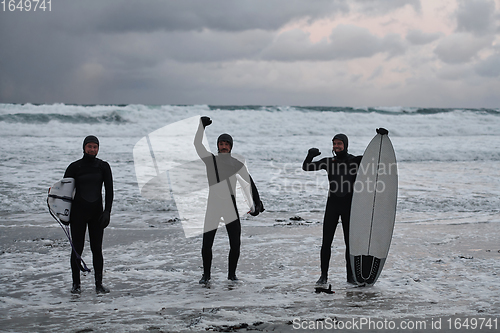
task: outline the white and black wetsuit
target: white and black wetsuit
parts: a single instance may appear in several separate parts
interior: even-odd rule
[[[70,177],[75,179],[75,183],[76,191],[72,206],[70,217],[70,224],[72,241],[76,251],[81,255],[83,251],[87,225],[89,230],[90,247],[92,252],[96,284],[102,284],[103,261],[102,246],[104,229],[100,224],[99,218],[103,212],[103,206],[102,189],[103,183],[105,188],[105,206],[104,210],[110,214],[113,200],[113,182],[111,169],[108,163],[92,155],[84,154],[83,158],[70,164],[66,170],[64,177]],[[72,251],[71,258],[71,264],[73,284],[80,285],[80,267],[76,255]]]
[[[321,251],[321,272],[322,276],[328,276],[328,271],[331,254],[331,247],[337,225],[339,221],[339,217],[341,218],[346,249],[345,257],[346,259],[347,281],[353,281],[349,258],[349,229],[351,205],[357,171],[362,157],[349,154],[345,151],[334,157],[329,157],[313,162],[314,157],[309,154],[304,161],[302,168],[306,171],[326,170],[329,181],[329,192],[324,216],[323,227],[323,237]]]
[[[219,222],[223,219],[228,234],[230,246],[228,269],[228,277],[235,277],[235,274],[240,253],[240,247],[241,225],[237,207],[235,195],[237,178],[237,174],[243,178],[247,183],[251,184],[252,194],[252,198],[256,207],[256,215],[264,210],[258,191],[244,163],[233,157],[230,153],[215,155],[207,151],[202,142],[204,128],[201,122],[195,138],[194,143],[197,152],[199,156],[205,164],[209,186],[209,193],[204,223],[204,229],[202,249],[202,255],[204,272],[204,276],[209,279],[210,277],[212,257],[212,248]]]

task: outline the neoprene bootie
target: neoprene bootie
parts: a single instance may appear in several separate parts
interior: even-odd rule
[[[317,282],[316,283],[317,285],[321,285],[326,284],[328,279],[326,275],[321,275]]]

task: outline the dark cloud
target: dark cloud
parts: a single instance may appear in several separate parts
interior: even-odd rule
[[[65,31],[72,34],[97,33],[115,33],[169,31],[200,31],[205,29],[219,31],[228,31],[233,32],[257,29],[271,31],[277,30],[291,22],[302,21],[311,22],[318,19],[331,18],[338,14],[347,14],[353,6],[360,7],[362,12],[378,14],[385,14],[399,8],[410,5],[416,10],[420,10],[420,2],[416,0],[381,0],[377,1],[319,0],[310,1],[298,0],[241,0],[237,1],[217,0],[144,0],[139,2],[118,0],[87,0],[85,1],[69,1],[54,3],[51,12],[43,15],[50,20],[44,20],[41,15],[31,15],[35,13],[10,13],[3,18],[17,21],[20,25],[25,22],[31,25],[55,31]]]
[[[456,16],[457,18],[457,31],[473,33],[477,35],[494,32],[495,28],[495,2],[491,0],[460,0]]]
[[[466,33],[455,33],[442,39],[436,48],[434,52],[443,62],[451,64],[466,63],[472,60],[477,54],[481,50],[486,47],[491,46],[492,39],[489,37],[478,38]]]
[[[425,73],[438,73],[433,79],[437,91],[444,79],[462,82],[489,77],[493,81],[500,76],[498,54],[479,62],[478,52],[490,49],[498,13],[490,14],[492,1],[462,1],[456,13],[458,33],[447,37],[411,29],[404,38],[398,30],[382,36],[355,24],[337,25],[328,37],[316,43],[311,42],[309,34],[301,30],[287,30],[292,26],[311,23],[324,19],[335,22],[336,17],[352,18],[382,15],[387,21],[387,14],[406,6],[423,15],[419,0],[237,0],[149,0],[139,1],[107,0],[53,1],[51,12],[0,12],[0,102],[33,103],[133,103],[154,104],[177,103],[284,104],[351,103],[364,89],[367,103],[371,100],[383,105],[383,100],[398,95],[393,88],[384,96],[384,87],[409,87],[408,95],[419,89],[406,82],[388,82],[395,67],[409,70],[416,61]],[[381,60],[405,54],[411,45],[424,45],[438,41],[434,56],[425,48],[395,65]],[[428,60],[437,57],[445,63],[446,71],[434,71]],[[348,67],[342,60],[370,59],[362,62],[369,67],[357,69],[355,61],[350,61]],[[395,27],[402,22],[394,20]],[[388,26],[378,22],[385,30]]]
[[[137,2],[113,0],[87,0],[83,1],[68,1],[53,3],[51,12],[0,12],[0,100],[23,101],[28,97],[35,102],[48,102],[55,99],[74,100],[75,96],[80,96],[79,100],[83,100],[95,94],[101,95],[106,93],[100,87],[114,81],[115,77],[143,83],[155,69],[168,59],[184,62],[218,62],[239,59],[255,58],[273,40],[275,30],[295,21],[307,21],[334,16],[349,11],[348,0],[318,0],[313,2],[297,0],[241,0],[237,1],[215,0],[148,0]]]
[[[475,70],[480,76],[493,78],[498,77],[500,77],[500,54],[496,54],[492,55],[489,57],[480,62],[475,66]]]
[[[38,102],[53,101],[55,95],[65,93],[65,88],[74,79],[71,75],[76,67],[86,56],[88,51],[85,47],[87,42],[83,39],[75,39],[63,32],[54,31],[45,27],[51,26],[50,13],[26,13],[25,17],[32,18],[32,22],[26,22],[21,13],[12,13],[4,12],[0,18],[0,100],[26,101],[27,98],[34,97],[29,101]]]
[[[204,63],[230,61],[238,59],[255,59],[262,50],[273,41],[274,33],[258,30],[242,31],[237,33],[219,32],[208,30],[203,31],[189,32],[180,31],[176,32],[155,32],[147,34],[135,33],[102,36],[100,52],[108,52],[119,58],[126,63],[133,63],[140,66],[150,67],[169,59],[181,62],[206,62]]]
[[[263,51],[262,58],[268,60],[291,61],[305,61],[309,60],[316,61],[341,60],[370,57],[378,53],[385,53],[391,56],[402,54],[405,52],[406,46],[404,42],[398,34],[389,34],[381,38],[370,33],[368,29],[350,25],[340,25],[333,29],[331,34],[328,40],[324,39],[317,43],[312,43],[309,39],[309,35],[301,30],[295,30],[283,33],[276,40],[270,47]]]
[[[425,33],[420,30],[411,30],[407,33],[406,37],[406,41],[407,39],[411,44],[418,45],[424,45],[432,42],[438,39],[442,36],[442,33]]]
[[[131,1],[109,0],[105,1],[97,0],[87,0],[83,2],[76,2],[70,1],[58,3],[53,15],[54,25],[58,28],[67,28],[80,32],[101,32],[110,33],[168,31],[199,31],[205,29],[221,31],[240,31],[257,29],[268,30],[275,30],[292,21],[305,19],[312,20],[329,17],[338,13],[344,13],[349,11],[348,0],[317,0],[313,1],[291,0],[241,0],[237,1],[217,0],[157,0]]]

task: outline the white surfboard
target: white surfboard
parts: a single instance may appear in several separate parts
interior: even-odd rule
[[[391,142],[388,136],[377,134],[372,140],[366,149],[359,167],[354,188],[351,211],[349,237],[350,253],[350,259],[354,277],[358,285],[373,285],[377,280],[383,268],[388,254],[394,227],[396,211],[398,184],[397,166],[395,153]]]
[[[49,189],[47,202],[52,214],[58,218],[61,222],[65,223],[69,223],[70,219],[71,205],[74,197],[75,191],[75,180],[72,178],[64,178],[57,182],[51,187]]]
[[[47,202],[50,213],[59,223],[70,243],[73,251],[76,256],[81,272],[90,272],[90,270],[76,250],[71,239],[69,225],[72,202],[76,193],[75,182],[74,178],[64,178],[59,181],[49,188]]]

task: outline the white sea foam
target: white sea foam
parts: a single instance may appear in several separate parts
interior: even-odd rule
[[[142,137],[166,125],[199,114],[211,116],[213,123],[205,132],[213,149],[217,135],[223,132],[231,133],[235,141],[234,151],[246,157],[251,171],[266,201],[268,210],[321,210],[327,184],[323,173],[306,173],[301,170],[301,163],[309,148],[318,147],[324,156],[331,156],[331,138],[338,132],[346,133],[350,137],[349,151],[359,156],[375,133],[376,126],[389,129],[399,163],[400,177],[400,209],[417,210],[477,210],[498,209],[500,146],[500,113],[496,110],[427,110],[400,108],[353,109],[344,108],[244,107],[210,107],[205,105],[187,106],[104,105],[86,106],[57,104],[53,105],[20,105],[0,104],[0,134],[2,141],[0,167],[0,210],[8,212],[40,212],[45,210],[45,193],[50,185],[61,178],[68,163],[81,157],[81,141],[87,134],[97,135],[102,142],[99,157],[111,163],[115,180],[115,211],[157,211],[172,210],[172,203],[160,203],[140,197],[134,171],[132,151],[134,146]],[[389,113],[375,110],[390,109]]]

